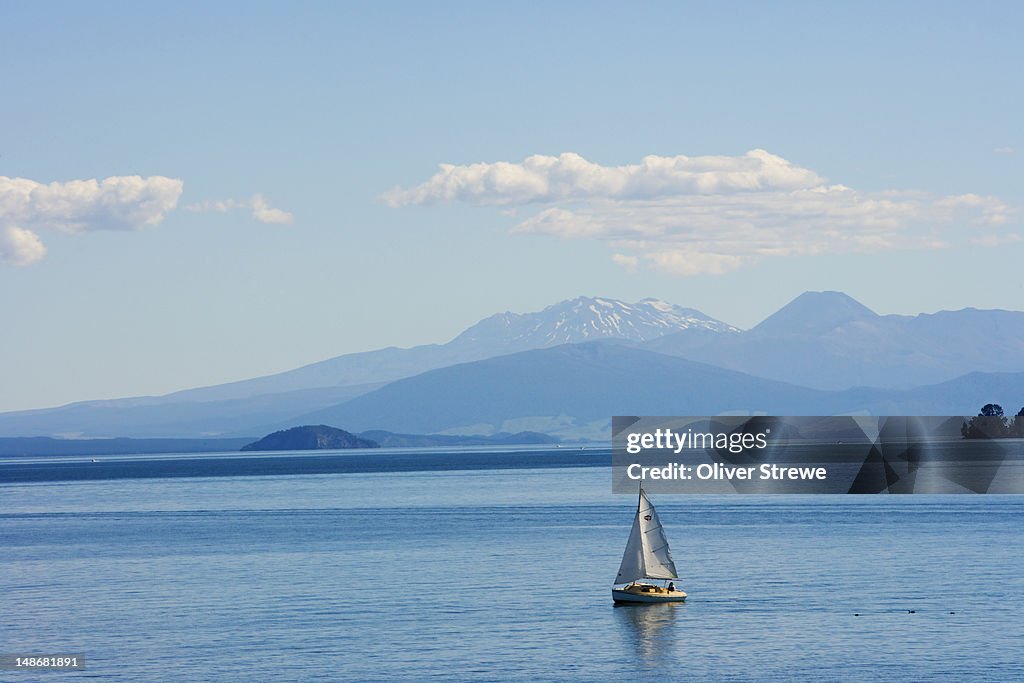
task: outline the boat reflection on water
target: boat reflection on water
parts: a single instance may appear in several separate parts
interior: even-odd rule
[[[656,668],[670,658],[666,656],[673,648],[666,648],[666,643],[671,641],[672,624],[683,616],[686,604],[682,602],[666,602],[664,603],[615,603],[614,610],[616,621],[620,624],[623,635],[622,642],[626,649],[638,654],[645,666]]]

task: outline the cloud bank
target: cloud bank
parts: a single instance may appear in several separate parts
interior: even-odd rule
[[[473,164],[466,166],[441,164],[441,170],[425,183],[409,190],[395,189],[382,196],[390,206],[400,206],[458,201],[483,205],[510,205],[580,199],[605,199],[638,200],[689,194],[709,195],[726,193],[797,189],[817,186],[822,180],[814,172],[794,165],[780,157],[758,149],[737,157],[722,156],[676,157],[646,156],[639,164],[611,167],[595,164],[574,153],[563,153],[557,157],[534,155],[519,163],[502,162]]]
[[[210,212],[223,213],[238,210],[249,210],[252,218],[262,223],[275,224],[287,224],[293,222],[294,216],[289,212],[279,209],[270,207],[264,196],[260,194],[256,194],[246,200],[227,199],[223,200],[207,200],[192,204],[186,207],[190,211],[202,213]]]
[[[613,251],[612,261],[633,272],[644,267],[677,275],[722,274],[767,257],[837,253],[866,253],[894,249],[940,249],[959,243],[1004,244],[1017,240],[1015,233],[1004,232],[1013,210],[998,198],[973,194],[943,196],[911,191],[862,192],[839,184],[827,184],[819,174],[761,149],[737,156],[644,157],[639,164],[607,167],[570,152],[555,156],[530,156],[521,163],[499,162],[457,166],[444,163],[433,177],[411,189],[394,188],[381,198],[392,207],[461,202],[478,206],[537,207],[536,212],[516,225],[512,232],[604,241]]]
[[[170,210],[174,209],[182,192],[183,184],[181,180],[164,177],[115,176],[104,179],[76,180],[43,184],[29,179],[0,177],[0,263],[12,265],[29,265],[42,259],[47,252],[38,233],[42,231],[77,233],[99,230],[135,230],[159,224]]]

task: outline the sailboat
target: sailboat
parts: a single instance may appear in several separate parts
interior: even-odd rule
[[[678,575],[664,530],[653,505],[641,487],[636,515],[612,591],[614,601],[618,603],[645,603],[680,602],[686,600],[687,594],[675,587],[674,582]],[[651,583],[658,580],[664,583]]]

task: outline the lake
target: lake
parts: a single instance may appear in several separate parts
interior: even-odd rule
[[[0,462],[0,639],[2,652],[82,653],[87,658],[85,671],[38,674],[0,670],[0,680],[70,679],[227,681],[244,680],[600,680],[630,678],[689,680],[1000,680],[1018,675],[1024,621],[1018,601],[1024,592],[1024,496],[843,496],[655,495],[689,599],[685,604],[613,606],[610,589],[632,521],[636,498],[612,494],[608,450],[573,454],[533,449],[433,449],[418,468],[414,452],[262,456],[268,475],[253,475],[253,459],[234,455],[115,457]],[[80,474],[93,464],[118,476]],[[206,463],[189,471],[188,459]]]

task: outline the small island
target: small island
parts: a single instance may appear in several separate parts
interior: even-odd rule
[[[379,448],[380,444],[372,440],[362,438],[344,430],[324,425],[305,425],[275,432],[242,447],[240,451],[278,451],[336,449]]]

